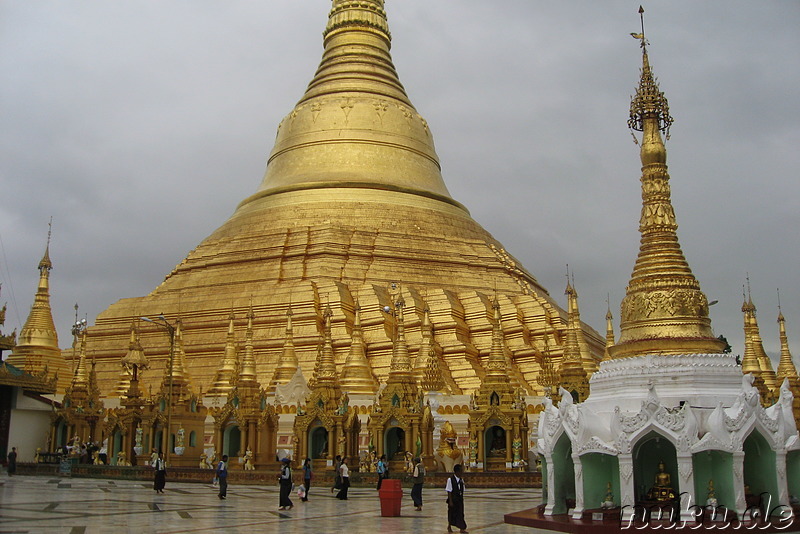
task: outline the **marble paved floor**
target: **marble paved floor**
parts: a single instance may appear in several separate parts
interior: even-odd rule
[[[327,488],[312,488],[309,502],[303,503],[295,496],[293,510],[278,511],[278,486],[230,485],[226,501],[218,500],[216,489],[209,484],[183,483],[168,483],[164,495],[153,492],[151,484],[133,481],[22,476],[8,477],[4,472],[0,478],[0,534],[13,533],[115,533],[247,533],[278,532],[282,534],[305,533],[365,533],[446,532],[446,505],[443,488],[426,488],[423,495],[425,505],[421,513],[414,510],[408,490],[404,490],[401,518],[381,518],[377,492],[371,488],[351,488],[349,501],[336,500]],[[466,519],[470,532],[484,534],[535,534],[537,530],[503,523],[503,514],[532,507],[540,502],[541,489],[471,489],[467,485],[466,502]]]

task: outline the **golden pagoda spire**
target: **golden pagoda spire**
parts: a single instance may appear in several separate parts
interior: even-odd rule
[[[350,349],[341,374],[340,383],[343,390],[353,394],[365,394],[374,395],[378,388],[378,383],[373,373],[366,355],[366,345],[364,341],[361,320],[361,309],[359,304],[356,300],[354,314],[354,323],[351,336],[352,340]]]
[[[131,396],[130,393],[138,393],[138,384],[137,391],[131,392],[132,381],[139,381],[138,372],[148,368],[149,364],[140,342],[138,322],[134,318],[131,325],[130,338],[128,351],[121,361],[123,370],[122,370],[116,391],[117,395],[121,397],[126,396]]]
[[[58,338],[52,315],[49,291],[49,273],[53,267],[49,253],[49,247],[51,239],[52,223],[52,218],[49,225],[46,249],[43,256],[38,265],[39,275],[39,281],[33,304],[28,317],[20,331],[17,343],[12,352],[7,358],[6,362],[31,373],[40,373],[46,368],[48,372],[48,377],[58,376],[57,392],[62,392],[70,383],[71,373],[58,345]]]
[[[409,351],[405,336],[404,313],[405,302],[401,291],[395,304],[396,333],[396,337],[394,341],[389,373],[387,383],[413,383],[414,381]]]
[[[256,363],[254,354],[253,329],[254,314],[251,301],[247,317],[248,320],[245,339],[245,347],[243,353],[241,364],[239,367],[238,384],[240,387],[244,385],[251,386],[256,386],[257,382]]]
[[[666,163],[666,149],[660,133],[664,132],[669,138],[669,129],[673,121],[669,111],[667,99],[658,87],[650,66],[643,27],[641,38],[643,63],[639,85],[632,100],[628,125],[633,130],[642,132],[640,155],[642,166],[642,195],[643,203],[639,228],[641,236],[639,253],[621,307],[621,331],[619,341],[611,350],[612,357],[617,358],[649,354],[673,355],[703,353],[722,353],[723,342],[714,337],[708,312],[708,303],[684,256],[678,241],[676,220],[670,197],[669,176]]]
[[[310,386],[313,390],[321,387],[332,388],[339,391],[339,384],[337,374],[332,342],[331,324],[332,312],[330,305],[326,305],[323,315],[324,320],[322,342],[320,346]]]
[[[572,275],[573,278],[571,286],[571,298],[573,305],[573,318],[575,334],[577,339],[578,346],[580,351],[581,363],[588,379],[594,372],[598,370],[598,363],[592,355],[590,351],[583,332],[580,315],[577,291],[575,287],[574,276],[574,271]],[[570,285],[568,279],[568,287]]]
[[[451,198],[442,178],[440,166],[426,121],[416,112],[400,82],[390,54],[391,39],[383,0],[335,0],[332,7],[324,34],[324,50],[321,62],[305,94],[290,114],[282,121],[263,181],[257,193],[242,203],[240,209],[250,202],[266,196],[293,191],[326,188],[376,189],[399,191],[438,199],[459,207],[463,207]],[[321,161],[329,162],[324,168],[319,167]],[[405,172],[410,167],[415,169],[414,173]]]
[[[759,326],[757,320],[757,311],[751,297],[748,294],[748,306],[750,311],[749,318],[751,328],[750,331],[751,344],[758,362],[760,369],[761,377],[768,390],[773,391],[780,385],[776,383],[776,376],[770,359],[764,349]]]
[[[268,392],[274,392],[276,386],[284,384],[290,381],[297,371],[299,365],[295,350],[293,338],[293,330],[292,319],[293,315],[291,305],[290,305],[287,311],[286,316],[287,325],[285,331],[285,337],[283,349],[276,366],[268,388]]]
[[[580,328],[580,322],[579,317],[576,313],[577,307],[577,293],[569,280],[569,274],[567,274],[567,285],[565,290],[568,300],[568,319],[564,351],[559,374],[562,387],[577,397],[576,401],[583,401],[588,397],[589,389],[587,372],[583,364],[578,335]]]
[[[232,380],[235,376],[237,361],[237,353],[235,339],[234,314],[232,311],[229,316],[229,322],[223,358],[222,363],[216,374],[215,379],[210,389],[208,390],[207,395],[212,396],[225,396],[232,388]]]
[[[492,342],[489,355],[486,366],[486,373],[482,382],[488,384],[509,383],[510,379],[510,375],[505,353],[505,344],[501,318],[499,301],[495,296],[492,306],[493,311],[492,334]]]
[[[85,391],[88,395],[89,378],[86,361],[86,331],[84,330],[81,337],[79,359],[71,384],[71,389],[73,394],[78,391]]]
[[[168,361],[166,366],[161,388],[166,391],[172,384],[172,395],[177,400],[188,397],[191,393],[190,379],[186,370],[185,355],[182,334],[182,322],[180,318],[176,318],[175,323],[173,358],[170,383],[170,366]]]
[[[424,305],[422,322],[420,328],[422,340],[412,367],[415,380],[419,384],[421,384],[429,363],[429,356],[430,352],[433,347],[433,330],[430,318],[430,311],[426,302]]]
[[[751,298],[745,297],[742,307],[744,318],[745,349],[741,362],[743,374],[752,374],[754,378],[753,386],[757,388],[760,394],[762,400],[762,404],[771,404],[771,391],[766,385],[763,376],[759,355],[759,351],[757,345],[761,345],[760,336],[755,336],[753,332],[754,324],[757,329],[757,323],[753,320],[756,310]],[[763,351],[763,345],[760,350]]]
[[[614,333],[613,320],[613,316],[611,312],[609,300],[607,300],[608,306],[606,317],[607,328],[606,337],[606,343],[603,357],[602,361],[607,361],[611,359],[610,353],[609,349],[615,344]]]
[[[789,348],[788,339],[785,327],[785,319],[780,308],[780,302],[778,319],[780,336],[781,350],[779,363],[776,376],[776,383],[780,386],[785,379],[797,379],[799,378],[797,369],[794,364],[791,353]]]

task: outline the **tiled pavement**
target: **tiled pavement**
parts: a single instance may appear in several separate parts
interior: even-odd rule
[[[217,490],[209,484],[168,483],[164,494],[155,494],[151,484],[136,481],[20,476],[8,477],[4,472],[0,478],[0,534],[13,533],[115,533],[239,533],[274,532],[283,534],[306,533],[365,533],[446,532],[446,507],[444,489],[425,487],[423,512],[414,511],[408,489],[404,490],[401,518],[381,518],[377,492],[371,488],[351,488],[349,501],[338,501],[328,489],[312,487],[309,502],[304,503],[294,496],[294,508],[288,511],[278,511],[278,486],[230,485],[226,501],[217,499]],[[503,524],[503,514],[533,507],[540,502],[541,489],[470,489],[467,477],[466,518],[470,532],[485,534],[536,534],[536,529]]]

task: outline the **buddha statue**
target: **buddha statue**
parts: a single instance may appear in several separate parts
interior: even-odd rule
[[[648,500],[661,502],[673,500],[676,498],[676,494],[671,485],[671,478],[670,474],[666,472],[666,466],[662,459],[658,465],[658,471],[655,476],[654,486],[650,490],[647,496]]]

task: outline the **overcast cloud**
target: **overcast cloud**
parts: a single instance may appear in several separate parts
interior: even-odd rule
[[[22,326],[32,302],[49,219],[53,215],[51,295],[61,346],[68,346],[75,302],[89,321],[117,299],[147,294],[260,183],[278,123],[302,95],[319,62],[330,0],[114,0],[1,0],[0,5],[0,216],[2,301],[10,305],[4,333]],[[574,271],[583,319],[602,333],[608,293],[618,335],[619,306],[639,248],[640,162],[625,122],[641,64],[640,49],[628,33],[639,31],[638,1],[546,2],[527,0],[387,0],[395,65],[413,103],[432,128],[448,189],[563,304],[565,263]],[[800,353],[799,202],[800,2],[696,1],[645,2],[651,62],[676,120],[667,149],[681,247],[708,298],[720,302],[711,308],[713,328],[742,353],[742,286],[748,271],[766,350],[777,355],[777,287],[795,354]]]

